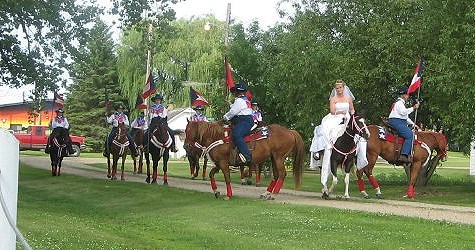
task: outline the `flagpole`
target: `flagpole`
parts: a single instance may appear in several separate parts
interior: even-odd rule
[[[151,22],[149,25],[148,32],[148,43],[147,60],[145,82],[147,85],[148,77],[150,76],[151,72],[151,64],[152,54],[151,50],[152,36],[152,31],[153,27]],[[144,101],[146,107],[145,110],[144,115],[145,113],[145,118],[149,124],[150,122],[150,116],[148,110],[149,104],[149,100],[148,96],[147,96]]]

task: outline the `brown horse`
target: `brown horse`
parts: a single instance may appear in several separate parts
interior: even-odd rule
[[[134,166],[134,174],[142,174],[143,170],[143,159],[144,147],[143,143],[144,139],[144,130],[140,129],[138,129],[133,132],[134,133],[132,136],[137,147],[137,151],[139,155],[138,157],[132,155],[133,162]]]
[[[108,169],[108,173],[107,177],[112,180],[116,180],[117,166],[119,158],[122,158],[121,169],[121,180],[125,180],[124,167],[127,155],[129,150],[128,145],[129,147],[129,142],[127,136],[127,130],[125,125],[123,122],[119,124],[117,133],[109,147],[109,152],[110,152],[107,156]],[[110,154],[112,154],[113,159],[112,166],[111,170]]]
[[[271,157],[273,169],[273,179],[269,185],[266,192],[261,195],[261,198],[268,199],[274,199],[279,192],[284,182],[286,171],[284,163],[286,157],[293,153],[293,171],[296,189],[301,186],[303,173],[304,147],[303,141],[299,133],[276,124],[268,126],[269,130],[269,134],[268,138],[254,141],[255,145],[254,150],[252,150],[252,158],[251,165],[261,163]],[[218,170],[222,171],[224,176],[227,190],[225,199],[232,198],[232,189],[230,183],[230,144],[222,142],[225,136],[222,122],[209,123],[207,122],[188,122],[185,133],[186,133],[185,143],[189,145],[197,143],[205,147],[209,155],[216,165],[210,172],[209,176],[212,188],[216,198],[221,194],[217,190],[216,182],[214,175]]]
[[[52,132],[52,136],[50,152],[49,152],[51,163],[51,170],[52,176],[60,176],[61,172],[61,164],[63,159],[67,154],[66,142],[67,138],[67,131],[66,129],[61,127],[56,127]]]
[[[407,193],[407,198],[414,198],[415,186],[421,169],[424,165],[429,163],[433,164],[437,164],[439,160],[445,161],[447,158],[447,150],[448,152],[447,140],[445,136],[442,132],[437,132],[424,131],[420,132],[416,132],[417,139],[413,147],[413,160],[410,166],[409,183]],[[382,194],[378,183],[372,173],[375,164],[379,155],[390,163],[395,163],[395,144],[396,143],[380,139],[379,136],[381,126],[371,125],[368,128],[370,132],[370,136],[367,142],[367,150],[366,154],[368,162],[367,166],[357,171],[358,183],[359,189],[364,198],[370,198],[365,189],[362,177],[363,173],[365,174],[375,190],[377,198],[382,198]],[[438,154],[432,157],[433,150]],[[400,150],[401,143],[397,145]]]
[[[146,145],[145,154],[146,163],[147,167],[147,177],[145,181],[152,184],[157,183],[158,173],[158,165],[159,161],[163,158],[163,185],[168,185],[168,176],[167,172],[168,168],[169,153],[172,142],[171,134],[168,131],[168,126],[166,117],[161,119],[157,120],[157,126],[153,131],[149,131],[150,135],[149,136],[148,145]],[[153,172],[151,177],[149,153],[152,155]]]

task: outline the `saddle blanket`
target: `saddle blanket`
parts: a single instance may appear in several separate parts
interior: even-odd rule
[[[387,128],[380,126],[376,126],[378,127],[378,131],[379,139],[382,140],[391,142],[395,142],[395,136],[391,133],[387,131]],[[403,144],[404,140],[404,138],[400,137],[398,137],[398,144]],[[416,134],[414,142],[414,144],[421,144],[421,141],[417,140],[417,134]]]
[[[269,128],[266,126],[262,127],[260,127],[254,130],[249,134],[244,137],[245,142],[255,141],[268,138],[269,134]],[[223,138],[224,143],[230,143],[232,140],[231,134],[232,130],[231,127],[224,127],[224,140]]]

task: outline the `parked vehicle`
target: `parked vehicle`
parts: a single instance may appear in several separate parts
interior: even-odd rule
[[[44,125],[35,125],[28,127],[26,133],[18,132],[20,133],[14,133],[14,136],[18,139],[19,143],[20,150],[45,150],[49,135],[51,131],[48,126]],[[75,152],[74,154],[69,156],[78,157],[82,151],[85,147],[85,137],[70,135],[72,143],[72,147]]]

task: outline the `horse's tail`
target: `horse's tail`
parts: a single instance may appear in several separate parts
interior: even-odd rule
[[[303,140],[301,136],[298,132],[294,130],[290,130],[294,137],[295,143],[293,149],[293,172],[295,184],[295,185],[298,190],[301,186],[303,178],[303,168],[305,152],[304,149],[304,144]]]

